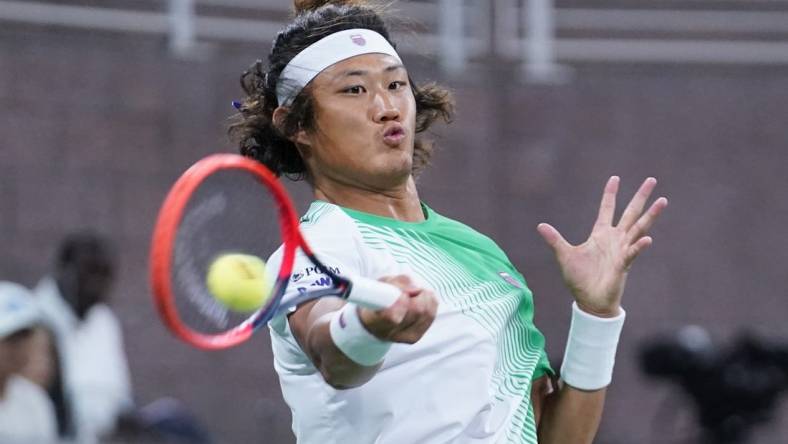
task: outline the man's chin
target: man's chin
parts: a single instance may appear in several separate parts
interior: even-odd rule
[[[412,155],[404,155],[404,152],[403,155],[396,159],[391,161],[388,165],[387,171],[387,175],[394,177],[399,177],[403,179],[407,179],[411,175],[413,166],[413,162]]]
[[[372,178],[372,181],[382,188],[395,188],[404,184],[409,180],[412,174],[412,161],[408,161],[393,165],[391,162],[380,168],[377,168]]]

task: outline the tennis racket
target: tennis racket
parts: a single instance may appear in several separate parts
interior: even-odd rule
[[[164,323],[173,334],[189,344],[202,349],[224,349],[247,341],[258,328],[277,316],[307,301],[329,296],[341,298],[371,309],[389,308],[398,298],[402,291],[392,285],[359,276],[340,276],[337,269],[321,262],[302,236],[297,215],[288,193],[272,172],[258,162],[235,154],[214,154],[197,162],[178,179],[169,192],[159,212],[153,235],[150,257],[150,278],[156,307]],[[206,282],[208,269],[216,258],[229,253],[251,255],[266,260],[280,248],[281,264],[275,271],[266,265],[268,288],[259,290],[270,292],[264,304],[251,314],[234,311],[215,298]],[[282,301],[290,283],[295,259],[300,250],[314,266],[311,270],[322,276],[317,287],[299,282],[298,296]]]

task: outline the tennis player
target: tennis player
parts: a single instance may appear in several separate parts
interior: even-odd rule
[[[276,366],[285,400],[293,412],[293,430],[300,444],[354,443],[591,443],[597,430],[625,314],[620,305],[627,273],[635,257],[653,242],[647,232],[668,201],[661,197],[645,209],[656,180],[646,179],[617,223],[613,222],[619,178],[611,177],[605,186],[597,221],[587,242],[570,246],[552,226],[542,223],[537,229],[554,251],[565,280],[574,297],[572,324],[559,381],[547,361],[543,336],[533,324],[533,299],[524,279],[495,242],[459,222],[444,217],[420,200],[414,177],[429,160],[430,145],[418,136],[439,118],[449,120],[453,111],[450,93],[436,85],[414,84],[377,10],[361,1],[330,1],[296,0],[297,17],[275,39],[267,65],[257,61],[241,78],[247,97],[236,105],[240,113],[230,129],[243,154],[255,158],[278,174],[308,181],[316,199],[301,220],[301,230],[320,258],[334,273],[366,276],[392,283],[403,291],[398,301],[389,309],[373,311],[328,298],[306,303],[269,323]],[[312,287],[328,286],[330,278],[304,258],[297,258],[286,299]],[[279,253],[270,258],[271,268],[278,269]]]

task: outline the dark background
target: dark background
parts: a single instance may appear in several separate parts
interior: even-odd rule
[[[591,229],[603,183],[610,174],[621,174],[623,201],[647,175],[659,178],[658,194],[668,196],[671,204],[654,230],[655,245],[639,259],[630,276],[624,302],[628,316],[598,443],[670,442],[667,437],[691,434],[691,411],[682,396],[667,384],[640,375],[635,355],[642,340],[692,323],[707,328],[721,344],[745,329],[787,342],[788,238],[784,229],[788,218],[788,69],[779,67],[657,64],[573,64],[574,75],[564,83],[541,85],[520,82],[513,65],[502,60],[477,61],[464,75],[449,78],[439,74],[430,58],[406,56],[416,80],[438,79],[454,89],[459,109],[454,124],[435,129],[440,148],[432,165],[419,180],[422,198],[438,211],[463,221],[495,239],[525,275],[535,295],[538,325],[547,337],[548,352],[555,361],[561,357],[568,327],[571,297],[563,287],[552,256],[534,229],[539,222],[550,221],[572,242],[581,242]],[[136,399],[141,405],[166,395],[183,400],[223,442],[292,443],[289,412],[281,397],[272,366],[267,332],[236,349],[219,352],[199,352],[173,339],[162,326],[152,306],[147,277],[147,255],[153,222],[164,195],[179,173],[205,153],[233,150],[224,134],[231,100],[239,97],[238,76],[253,60],[268,54],[265,45],[223,45],[207,59],[172,58],[162,38],[1,23],[0,28],[0,246],[0,278],[32,285],[46,272],[56,243],[68,231],[89,227],[111,236],[119,249],[121,266],[113,303],[122,322]],[[754,443],[776,443],[788,436],[785,407],[778,421],[759,430]],[[304,183],[292,186],[302,211],[310,200]]]

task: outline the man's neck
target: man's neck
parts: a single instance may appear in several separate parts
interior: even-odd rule
[[[316,199],[323,200],[341,206],[355,210],[407,222],[420,222],[425,220],[417,190],[413,178],[409,177],[406,183],[399,187],[387,190],[375,190],[341,185],[334,182],[326,182],[315,184],[314,193]]]

